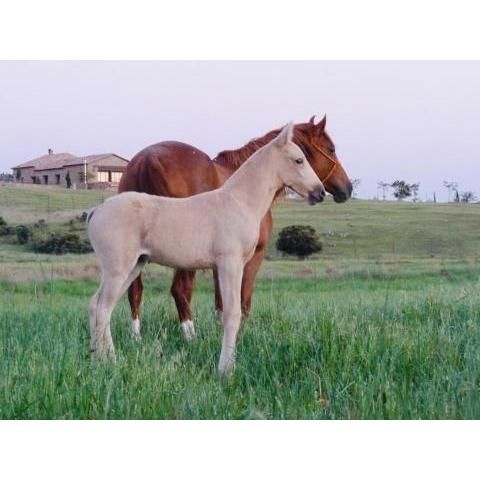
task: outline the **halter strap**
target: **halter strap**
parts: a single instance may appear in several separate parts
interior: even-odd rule
[[[333,164],[332,167],[328,173],[325,177],[325,178],[321,179],[322,183],[326,182],[331,176],[334,172],[338,164],[338,160],[334,158],[320,147],[314,143],[312,141],[311,145]]]

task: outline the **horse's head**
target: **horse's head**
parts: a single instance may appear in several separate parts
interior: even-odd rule
[[[340,203],[344,202],[350,198],[352,191],[352,185],[345,171],[336,155],[334,143],[325,130],[326,122],[326,116],[316,125],[314,115],[308,123],[299,124],[295,125],[294,136],[293,141],[297,143],[304,152],[310,164],[324,185],[326,190],[333,196],[335,202]]]
[[[289,123],[280,132],[277,137],[273,139],[270,145],[275,148],[276,157],[275,161],[277,166],[276,170],[283,187],[289,187],[308,200],[311,205],[323,201],[325,197],[325,189],[317,174],[307,160],[305,155],[301,149],[293,142],[293,133],[294,127],[293,123]]]

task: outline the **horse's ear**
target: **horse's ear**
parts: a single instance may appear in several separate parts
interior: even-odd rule
[[[310,118],[309,123],[313,125],[314,125],[315,117],[315,115],[314,115]]]
[[[287,143],[292,141],[293,135],[293,126],[294,128],[293,122],[289,122],[287,125],[286,124],[275,139],[274,141],[278,146],[282,147],[286,145]]]
[[[315,127],[317,135],[321,135],[324,132],[326,124],[326,115],[324,115],[324,117],[322,119]]]

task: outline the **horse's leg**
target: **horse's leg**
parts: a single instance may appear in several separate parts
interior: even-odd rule
[[[216,268],[214,268],[213,271],[214,288],[215,296],[215,308],[217,312],[217,313],[221,314],[222,310],[223,310],[221,293],[220,291],[220,287],[218,277],[218,272]]]
[[[186,340],[191,341],[195,336],[195,331],[190,308],[190,303],[193,291],[195,275],[195,271],[179,270],[175,270],[171,288],[171,293],[175,301],[182,329]]]
[[[143,286],[142,277],[140,273],[133,281],[128,288],[128,298],[131,310],[132,318],[131,329],[132,327],[132,335],[137,339],[141,340],[140,325],[140,308],[143,292]]]
[[[96,353],[101,358],[105,358],[109,356],[115,357],[113,341],[110,328],[110,320],[113,310],[121,295],[121,291],[124,280],[123,278],[104,276],[102,283],[98,291],[92,298],[90,304],[90,321],[91,343],[91,351]]]
[[[218,370],[221,375],[227,375],[231,373],[235,366],[235,356],[236,340],[240,324],[241,314],[240,295],[243,267],[242,262],[236,259],[229,261],[222,262],[218,267],[218,274],[220,287],[223,303],[223,312],[222,316],[224,333],[221,352],[218,366]]]
[[[259,239],[253,256],[245,266],[243,274],[241,294],[241,303],[242,313],[247,316],[249,315],[256,276],[263,260],[264,256],[272,230],[272,216],[270,210],[263,219],[260,226]]]
[[[241,309],[243,315],[248,316],[250,312],[252,298],[256,276],[263,260],[265,251],[265,247],[261,247],[257,246],[254,255],[244,267],[241,290]]]
[[[91,344],[91,351],[97,353],[101,358],[105,358],[110,355],[115,359],[113,340],[111,335],[110,322],[112,312],[118,301],[125,292],[132,282],[141,272],[142,264],[136,264],[129,272],[112,274],[108,272],[103,272],[102,277],[102,282],[99,289],[92,298],[90,302],[90,322]]]

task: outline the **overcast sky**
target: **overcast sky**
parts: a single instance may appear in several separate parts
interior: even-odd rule
[[[56,152],[68,152],[79,155],[113,152],[129,158],[147,145],[165,140],[180,140],[192,144],[213,156],[220,150],[239,147],[247,141],[289,121],[307,121],[312,114],[328,116],[327,129],[336,144],[338,154],[351,178],[361,178],[360,197],[371,197],[376,194],[376,181],[400,179],[421,182],[420,194],[423,199],[437,191],[437,198],[447,198],[442,180],[457,180],[461,190],[474,190],[480,197],[480,62],[357,62],[0,62],[0,170],[7,171],[11,166],[44,154],[51,147]]]

